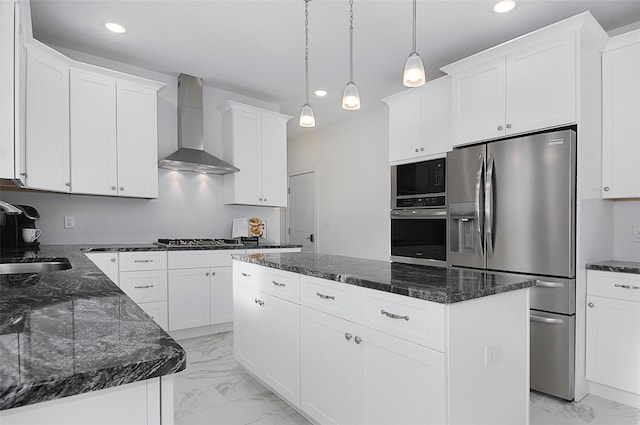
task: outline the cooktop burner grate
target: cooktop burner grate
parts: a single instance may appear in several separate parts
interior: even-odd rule
[[[208,238],[204,238],[200,239],[160,239],[154,244],[161,246],[168,246],[172,247],[181,246],[187,247],[192,246],[221,246],[238,245],[242,245],[240,241],[233,239],[226,239],[218,238],[214,239]]]

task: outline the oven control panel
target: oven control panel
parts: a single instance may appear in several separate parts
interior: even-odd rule
[[[446,204],[446,199],[444,195],[439,196],[432,196],[410,197],[401,197],[396,198],[396,204],[393,208],[437,208],[444,207]]]

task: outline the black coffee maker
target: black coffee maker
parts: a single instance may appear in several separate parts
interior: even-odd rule
[[[34,207],[25,205],[14,205],[23,212],[15,215],[4,214],[4,221],[0,226],[0,248],[4,250],[34,248],[38,248],[39,244],[38,240],[31,242],[24,242],[22,234],[22,230],[28,228],[36,229],[35,221],[40,217],[38,212]]]

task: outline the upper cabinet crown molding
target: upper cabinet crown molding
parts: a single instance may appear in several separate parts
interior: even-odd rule
[[[287,121],[292,118],[292,116],[250,105],[230,100],[226,100],[218,109],[221,115],[231,110],[242,111],[255,114],[259,114],[262,116],[269,116],[273,118],[280,119],[286,119]]]
[[[605,52],[628,46],[634,44],[640,43],[640,29],[630,31],[610,38],[604,49]]]

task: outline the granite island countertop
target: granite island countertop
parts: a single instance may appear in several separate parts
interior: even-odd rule
[[[640,262],[636,262],[620,261],[611,260],[609,261],[605,261],[594,263],[586,264],[586,270],[594,270],[611,272],[622,273],[636,274],[640,274]]]
[[[80,248],[87,245],[42,245],[37,253],[37,257],[67,257],[72,265],[72,269],[35,274],[0,275],[0,410],[12,408],[84,393],[175,373],[186,368],[186,354],[184,349],[159,326],[133,301],[126,295],[86,257]],[[2,254],[2,262],[6,262],[16,254]]]
[[[301,253],[232,255],[233,259],[296,273],[374,289],[445,304],[455,303],[510,291],[532,287],[536,282],[529,277],[502,273],[495,273],[450,267],[440,267],[393,263],[385,261],[362,259],[336,255]]]
[[[86,244],[82,245],[82,252],[124,252],[147,251],[175,251],[198,250],[247,250],[291,248],[301,248],[301,245],[288,244],[284,243],[269,242],[258,245],[246,245],[242,244],[232,245],[198,245],[166,246],[161,246],[153,244]]]

